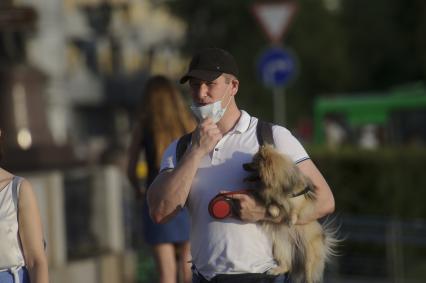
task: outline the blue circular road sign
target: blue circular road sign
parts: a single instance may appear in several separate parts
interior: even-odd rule
[[[260,75],[261,79],[265,86],[272,87],[284,86],[295,76],[296,70],[296,61],[293,55],[289,52],[283,49],[279,48],[270,48],[265,51],[260,57],[258,63],[258,71]]]

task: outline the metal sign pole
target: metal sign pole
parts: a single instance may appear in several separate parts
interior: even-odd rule
[[[258,70],[264,84],[264,85],[272,90],[273,100],[273,104],[274,122],[284,126],[286,122],[286,111],[285,86],[291,82],[295,76],[297,71],[296,60],[292,52],[286,50],[279,47],[273,47],[263,53],[258,62]]]
[[[288,84],[295,75],[296,69],[296,60],[293,55],[280,47],[282,43],[282,39],[291,22],[298,8],[297,1],[280,0],[278,1],[256,1],[252,6],[252,12],[272,44],[274,46],[262,54],[258,63],[260,76],[267,87],[272,87],[273,95],[273,102],[274,120],[276,124],[284,125],[286,121],[286,104],[284,85]]]
[[[285,126],[286,119],[286,110],[285,112],[286,107],[285,102],[286,102],[285,97],[285,92],[284,87],[274,87],[273,90],[273,102],[274,118],[274,122],[279,125]]]

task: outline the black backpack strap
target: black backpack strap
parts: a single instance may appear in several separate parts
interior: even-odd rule
[[[192,133],[189,133],[184,135],[178,140],[176,148],[176,159],[177,163],[178,163],[186,151],[187,148],[191,141],[192,135]]]
[[[273,125],[274,124],[260,120],[259,119],[257,125],[256,129],[256,133],[259,145],[261,146],[267,144],[274,146],[275,146],[274,140],[273,137],[273,133],[272,129]]]

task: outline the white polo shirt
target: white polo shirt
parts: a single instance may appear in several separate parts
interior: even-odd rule
[[[199,273],[209,280],[218,274],[257,273],[262,273],[276,266],[272,253],[272,246],[269,237],[264,233],[259,224],[253,223],[245,223],[232,217],[222,220],[216,220],[209,215],[208,206],[211,199],[221,191],[237,191],[247,187],[242,180],[249,174],[243,169],[242,164],[250,162],[253,156],[258,150],[259,146],[256,135],[256,127],[258,119],[251,116],[243,110],[240,119],[233,129],[220,140],[213,151],[202,159],[192,184],[187,203],[191,219],[191,228],[190,237],[192,260]],[[286,128],[275,125],[273,129],[273,135],[276,148],[281,152],[288,155],[296,163],[300,162],[309,158],[306,152],[300,143]],[[176,163],[176,140],[167,149],[163,156],[161,170],[174,168]]]

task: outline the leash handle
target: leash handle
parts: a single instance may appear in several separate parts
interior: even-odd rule
[[[213,218],[218,219],[223,219],[229,217],[233,215],[238,215],[239,202],[229,197],[236,194],[251,194],[250,190],[245,189],[243,190],[235,191],[217,194],[209,203],[208,209],[209,213]]]

